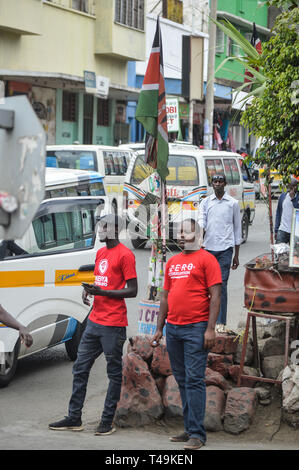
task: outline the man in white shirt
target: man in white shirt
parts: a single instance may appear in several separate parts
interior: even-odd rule
[[[220,265],[222,277],[221,307],[217,322],[216,330],[219,332],[224,332],[226,328],[227,318],[227,284],[230,272],[231,264],[234,271],[239,265],[239,247],[242,241],[241,224],[241,215],[238,201],[225,192],[226,176],[222,174],[212,176],[212,186],[214,190],[214,194],[204,199],[200,205],[199,224],[204,230],[204,240],[203,245],[205,249],[215,256]],[[235,252],[233,257],[234,248]]]
[[[275,225],[275,236],[277,244],[282,243],[290,243],[290,237],[292,226],[293,210],[299,208],[299,198],[298,187],[299,181],[294,177],[292,177],[288,188],[288,192],[283,192],[279,198],[277,207]]]

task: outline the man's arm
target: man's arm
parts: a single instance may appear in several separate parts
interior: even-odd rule
[[[152,339],[151,344],[154,348],[155,347],[159,344],[159,342],[163,335],[163,330],[168,311],[168,291],[164,289],[162,295],[162,297],[160,303],[160,308],[157,321],[157,327],[156,332]]]
[[[84,287],[84,289],[87,293],[87,294],[95,296],[103,296],[118,299],[128,298],[132,298],[137,296],[138,288],[137,278],[133,278],[135,279],[131,279],[127,280],[127,284],[125,288],[117,290],[106,290],[101,288],[101,287],[94,285],[90,287]]]
[[[215,342],[215,328],[220,309],[221,289],[221,284],[217,284],[210,287],[209,288],[210,300],[209,315],[209,319],[207,328],[204,337],[204,349],[210,349],[214,346]]]
[[[25,343],[28,348],[32,345],[33,341],[31,336],[28,332],[26,327],[25,327],[20,323],[11,315],[0,305],[0,322],[7,326],[7,327],[12,328],[19,331],[19,334],[21,341]]]

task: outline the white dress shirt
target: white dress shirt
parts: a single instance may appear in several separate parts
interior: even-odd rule
[[[291,199],[289,193],[287,193],[284,202],[283,200],[282,209],[281,222],[279,228],[279,230],[281,230],[288,233],[291,233],[293,211],[294,207]]]
[[[200,205],[199,216],[199,224],[205,231],[204,243],[203,244],[205,249],[213,251],[223,251],[229,248],[242,243],[241,215],[238,201],[225,192],[223,196],[220,200],[214,194],[204,199]]]

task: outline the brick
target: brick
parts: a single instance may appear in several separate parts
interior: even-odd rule
[[[172,375],[172,372],[169,358],[167,350],[165,344],[159,344],[158,346],[154,348],[152,361],[151,364],[151,371],[155,374],[166,376]]]
[[[151,375],[147,364],[142,358],[134,353],[130,353],[123,357],[123,376],[120,400],[117,407],[115,418],[115,422],[119,427],[141,426],[153,422],[161,417],[163,413],[163,408],[162,399],[157,388],[155,381]]]
[[[224,418],[224,430],[232,434],[238,434],[248,429],[252,421],[255,411],[257,403],[257,396],[255,390],[251,388],[245,387],[241,387],[230,390],[227,395],[226,405],[225,409]]]
[[[128,353],[133,352],[139,355],[143,360],[148,361],[152,358],[153,354],[153,349],[154,349],[151,345],[151,341],[152,337],[137,335],[139,336],[134,336],[130,338],[129,337],[129,342],[127,350]]]
[[[204,425],[207,431],[211,431],[214,432],[223,430],[223,416],[225,405],[225,392],[217,386],[212,386],[206,387],[206,407]]]
[[[206,368],[205,374],[205,378],[206,386],[208,386],[213,385],[218,387],[225,391],[227,391],[230,387],[229,383],[226,380],[219,372],[209,369],[211,368]]]
[[[162,396],[164,408],[166,418],[173,418],[182,417],[183,415],[182,405],[181,398],[178,385],[173,375],[166,377],[166,378]]]
[[[238,342],[237,335],[232,335],[216,333],[215,345],[214,346],[211,350],[210,352],[218,354],[232,354],[236,353],[238,346]]]
[[[228,370],[229,366],[231,366],[233,362],[233,356],[231,355],[223,355],[212,353],[208,353],[207,367],[213,370],[218,372],[225,377],[228,377]]]

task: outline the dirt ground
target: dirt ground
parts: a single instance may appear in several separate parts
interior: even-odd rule
[[[207,442],[219,443],[231,441],[240,444],[253,444],[258,443],[259,445],[266,444],[276,445],[282,449],[284,445],[289,446],[298,446],[299,451],[299,426],[297,429],[282,421],[281,398],[281,393],[277,387],[273,385],[272,390],[272,401],[270,405],[265,405],[258,404],[256,410],[253,420],[249,429],[237,435],[230,434],[224,431],[212,433],[214,432],[207,432]],[[162,420],[155,425],[145,426],[145,429],[158,434],[171,436],[178,430],[182,430],[182,423],[178,420]]]

